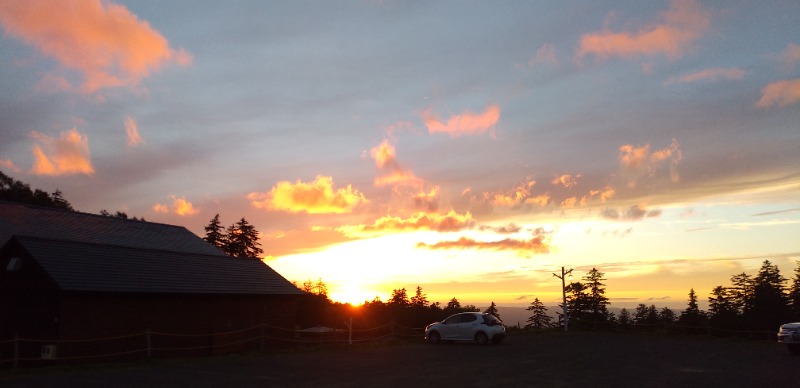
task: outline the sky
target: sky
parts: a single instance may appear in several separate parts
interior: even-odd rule
[[[225,226],[245,217],[260,233],[265,262],[292,282],[324,281],[333,300],[355,303],[389,297],[394,289],[421,287],[431,302],[508,306],[526,306],[536,298],[551,306],[561,301],[561,283],[553,274],[571,268],[577,281],[593,267],[603,272],[612,308],[651,305],[685,308],[690,288],[696,290],[702,307],[714,286],[730,284],[730,276],[744,272],[753,276],[767,259],[791,279],[800,257],[800,3],[796,1],[502,1],[231,1],[0,1],[0,171],[50,193],[59,189],[77,211],[120,211],[152,221],[184,226],[199,235],[217,213]]]

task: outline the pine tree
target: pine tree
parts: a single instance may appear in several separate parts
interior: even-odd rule
[[[483,312],[485,313],[493,315],[499,319],[500,319],[500,315],[499,314],[496,306],[494,302],[492,300],[491,305]]]
[[[412,307],[425,307],[428,305],[428,301],[426,295],[422,293],[422,288],[419,286],[417,286],[415,296],[414,296],[410,299],[410,303]]]
[[[258,259],[263,252],[258,241],[258,231],[243,217],[236,223],[229,226],[226,230],[223,246],[221,249],[230,256],[241,258],[247,258]]]
[[[632,318],[630,313],[626,308],[622,308],[620,311],[619,317],[617,321],[618,325],[624,330],[627,330],[632,323]]]
[[[712,291],[711,295],[708,299],[709,303],[709,322],[712,327],[727,329],[732,329],[736,327],[739,320],[739,309],[732,293],[731,289],[720,286],[716,286]]]
[[[399,289],[394,289],[391,297],[388,303],[393,306],[400,307],[406,307],[410,305],[410,301],[407,295],[407,292],[405,288]]]
[[[703,313],[699,308],[697,300],[697,296],[693,288],[689,291],[689,301],[686,309],[681,314],[679,318],[679,323],[688,327],[689,332],[699,332],[699,328],[704,322],[705,317]]]
[[[526,328],[543,329],[552,327],[552,318],[547,313],[547,309],[541,301],[537,298],[525,309],[531,312],[531,316],[527,319]]]
[[[454,296],[447,304],[443,311],[447,316],[457,313],[461,311],[461,306],[459,301]]]
[[[789,296],[790,304],[793,316],[791,320],[797,322],[795,321],[800,321],[800,261],[797,261],[797,266],[794,271],[794,277],[791,285],[789,291]]]
[[[750,323],[750,328],[758,330],[768,330],[778,326],[790,318],[789,302],[789,298],[785,291],[785,283],[787,279],[782,276],[777,266],[773,265],[769,260],[765,260],[757,275],[753,279],[753,289],[752,304],[749,309],[745,312]]]
[[[216,214],[209,223],[204,229],[206,233],[205,237],[203,239],[212,245],[218,248],[223,249],[225,241],[225,236],[223,233],[223,228],[220,221],[220,215]]]

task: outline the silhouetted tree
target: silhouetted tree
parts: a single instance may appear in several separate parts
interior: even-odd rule
[[[223,234],[224,228],[220,221],[220,215],[216,214],[210,221],[208,225],[204,227],[206,234],[203,239],[212,245],[218,248],[222,249],[225,244],[225,235]]]
[[[500,316],[498,312],[497,307],[493,301],[492,301],[490,305],[484,312],[485,313],[487,313],[493,315],[499,319],[500,319]]]
[[[410,301],[407,295],[407,292],[405,288],[399,289],[394,289],[388,303],[390,305],[404,308],[409,306],[411,302]]]
[[[792,312],[793,315],[791,321],[800,321],[800,261],[797,261],[797,266],[794,270],[794,277],[791,284],[789,291],[789,299]]]
[[[531,316],[527,319],[525,327],[528,328],[541,329],[548,328],[552,327],[552,318],[547,313],[547,309],[541,301],[537,298],[525,309],[531,312]]]
[[[443,311],[443,313],[447,316],[457,313],[461,311],[461,306],[459,301],[454,297],[447,304]]]
[[[674,323],[678,319],[674,311],[667,307],[664,307],[659,311],[658,316],[658,320],[661,324],[666,325],[670,325]]]
[[[422,288],[419,286],[417,286],[415,295],[410,300],[410,306],[417,308],[423,308],[428,305],[428,301],[426,295],[422,292]]]
[[[692,333],[697,333],[701,332],[699,328],[703,325],[705,316],[699,308],[697,300],[697,296],[693,288],[689,291],[689,300],[686,309],[681,314],[678,321],[682,325],[687,326],[688,331]]]
[[[8,201],[69,210],[74,210],[69,202],[63,198],[62,192],[57,189],[52,195],[40,189],[31,190],[30,186],[20,181],[16,180],[0,171],[0,200]]]
[[[790,316],[788,295],[785,292],[785,283],[787,279],[782,276],[777,266],[773,265],[769,260],[765,260],[757,275],[753,279],[753,289],[752,304],[745,312],[752,329],[761,330],[768,330],[773,329],[788,320]]]
[[[263,252],[258,241],[259,237],[259,233],[254,226],[250,225],[244,217],[236,223],[230,226],[226,229],[225,242],[223,251],[230,256],[242,258],[249,258],[258,259]]]
[[[610,317],[606,306],[609,304],[608,299],[605,295],[605,284],[601,282],[605,280],[603,273],[593,268],[581,279],[585,282],[572,282],[565,287],[568,294],[567,301],[570,321],[585,321],[585,324],[590,324],[595,327],[598,323],[606,323]]]
[[[630,312],[625,308],[622,308],[620,311],[619,318],[617,319],[617,323],[621,329],[626,330],[628,329],[633,322],[632,319]]]
[[[731,276],[731,281],[732,285],[729,289],[728,292],[731,302],[739,315],[743,314],[748,309],[752,303],[753,291],[753,281],[752,277],[743,272],[743,273]]]
[[[128,214],[126,212],[122,211],[117,211],[113,214],[104,209],[100,210],[99,215],[106,217],[110,217],[124,219],[129,219],[135,221],[146,221],[143,217],[140,219],[136,217],[129,218]]]
[[[717,286],[712,290],[711,295],[708,299],[709,303],[708,316],[710,326],[714,328],[726,329],[731,330],[737,327],[740,319],[739,309],[734,294],[730,288],[726,288],[721,286]]]

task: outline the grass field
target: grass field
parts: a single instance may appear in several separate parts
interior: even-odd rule
[[[266,353],[176,360],[160,360],[136,363],[7,371],[0,373],[0,387],[152,387],[171,386],[186,387],[219,386],[254,387],[430,387],[471,386],[614,387],[800,387],[800,357],[792,357],[784,347],[774,342],[655,334],[624,334],[589,332],[511,334],[502,345],[447,344],[429,345],[423,341],[274,351]]]

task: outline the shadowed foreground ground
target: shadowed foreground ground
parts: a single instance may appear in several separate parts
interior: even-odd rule
[[[423,342],[398,344],[281,351],[271,353],[119,364],[0,372],[0,387],[118,387],[202,386],[277,387],[347,386],[380,387],[408,386],[421,387],[475,386],[612,387],[628,386],[647,387],[795,387],[800,386],[800,357],[791,357],[784,347],[774,342],[682,336],[572,332],[567,334],[556,332],[512,335],[501,345],[479,346],[468,344],[429,345]]]

